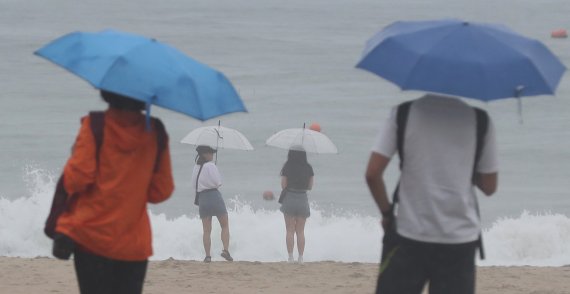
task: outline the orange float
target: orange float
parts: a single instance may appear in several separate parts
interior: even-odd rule
[[[274,195],[272,191],[267,190],[263,192],[263,199],[269,201],[274,200]]]
[[[320,124],[319,124],[315,122],[311,124],[309,128],[311,130],[319,132],[321,131],[321,127]]]
[[[551,32],[551,37],[554,38],[567,38],[568,36],[567,31],[564,29],[558,29]]]

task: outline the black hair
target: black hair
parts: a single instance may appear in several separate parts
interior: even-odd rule
[[[288,184],[291,188],[306,189],[309,183],[310,176],[313,176],[313,171],[312,166],[308,163],[307,158],[307,153],[303,150],[290,149],[288,153],[287,160],[283,166],[280,172],[281,176],[287,176]]]
[[[104,90],[100,90],[100,94],[104,101],[108,103],[110,107],[122,110],[136,111],[140,111],[145,109],[145,102],[137,100],[133,98],[115,93]]]
[[[198,153],[195,159],[195,160],[198,165],[202,165],[209,161],[202,155],[207,154],[211,154],[216,153],[216,150],[210,147],[211,146],[202,145],[198,145],[196,149],[197,153]]]
[[[287,160],[287,161],[284,166],[288,164],[297,165],[306,165],[308,164],[306,151],[302,150],[290,149],[288,153]]]

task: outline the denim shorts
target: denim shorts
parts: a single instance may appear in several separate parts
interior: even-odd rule
[[[308,218],[310,215],[310,211],[307,192],[303,192],[291,191],[287,190],[284,196],[281,208],[280,209],[283,213],[290,216],[299,217],[303,217]]]
[[[200,218],[203,218],[215,216],[221,216],[228,213],[227,212],[226,206],[221,194],[218,190],[209,190],[205,191],[199,192],[199,196],[198,201]]]

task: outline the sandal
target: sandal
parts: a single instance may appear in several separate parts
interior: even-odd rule
[[[222,257],[228,261],[233,261],[233,259],[230,254],[229,251],[225,250],[223,250],[221,254]]]
[[[211,256],[206,256],[203,262],[206,263],[210,263],[211,261]]]

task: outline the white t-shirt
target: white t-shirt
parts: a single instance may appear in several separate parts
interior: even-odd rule
[[[417,241],[453,244],[473,241],[477,239],[480,231],[480,225],[476,210],[475,187],[471,184],[476,141],[476,116],[473,108],[456,98],[438,96],[429,94],[415,101],[411,105],[404,137],[404,161],[403,172],[400,179],[399,198],[396,214],[398,234]],[[396,119],[397,107],[393,107],[389,120],[383,125],[372,151],[390,158],[397,153],[396,131],[397,127]],[[497,151],[494,125],[489,117],[489,123],[480,158],[476,171],[482,173],[494,173],[498,171]]]
[[[222,178],[216,165],[211,161],[210,161],[203,164],[203,167],[198,180],[198,187],[197,191],[199,192],[210,189],[215,189],[219,188],[222,184]],[[194,189],[196,188],[196,179],[200,166],[195,164],[192,175],[192,181]]]

